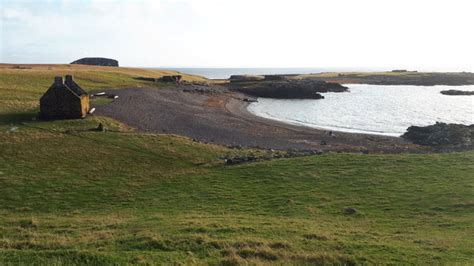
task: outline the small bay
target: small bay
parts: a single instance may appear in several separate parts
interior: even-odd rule
[[[292,124],[301,125],[316,128],[338,131],[396,136],[401,136],[410,125],[425,126],[436,122],[455,123],[469,125],[474,123],[474,96],[450,96],[441,94],[440,91],[454,89],[459,90],[474,91],[474,86],[423,86],[389,85],[346,84],[350,89],[349,93],[324,93],[325,100],[287,100],[259,98],[257,102],[249,105],[248,110],[255,115]]]

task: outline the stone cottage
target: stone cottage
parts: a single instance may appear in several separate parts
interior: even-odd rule
[[[83,90],[73,79],[72,75],[67,75],[64,82],[63,77],[55,77],[54,83],[51,86],[40,99],[40,117],[43,119],[73,119],[86,117],[89,110],[89,97],[86,91]]]

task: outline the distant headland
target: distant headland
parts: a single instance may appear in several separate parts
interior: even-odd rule
[[[99,66],[104,66],[119,67],[119,63],[117,60],[113,59],[97,57],[86,57],[88,58],[84,58],[73,61],[71,64],[92,65]]]

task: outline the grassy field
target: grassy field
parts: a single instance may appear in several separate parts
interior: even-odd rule
[[[174,71],[167,71],[148,69],[104,67],[77,65],[20,65],[0,64],[0,115],[7,113],[26,113],[38,110],[39,97],[47,90],[54,80],[54,76],[64,76],[71,73],[79,84],[87,90],[103,88],[144,87],[157,87],[164,86],[164,84],[147,82],[133,79],[137,77],[152,77],[156,78],[165,75],[172,75],[177,73]],[[183,79],[189,81],[205,81],[205,79],[197,76],[183,75]],[[0,121],[7,118],[0,116]]]
[[[0,68],[0,240],[0,264],[42,264],[47,265],[80,264],[152,264],[173,263],[196,264],[365,264],[474,264],[474,152],[443,154],[408,154],[386,155],[338,154],[285,159],[231,166],[225,166],[221,157],[231,154],[264,152],[251,150],[230,150],[220,146],[203,144],[181,137],[138,133],[113,120],[91,116],[86,119],[48,122],[34,121],[39,95],[49,87],[53,75],[70,73],[67,66],[57,66],[59,71]],[[76,80],[87,89],[145,85],[133,80],[134,75],[146,76],[139,70],[77,67]],[[107,132],[89,131],[101,122],[108,128]]]

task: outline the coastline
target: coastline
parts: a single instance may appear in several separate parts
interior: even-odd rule
[[[427,126],[439,122],[468,125],[473,124],[472,116],[472,101],[468,96],[450,98],[438,92],[450,89],[451,86],[442,85],[432,86],[344,84],[351,90],[350,94],[344,93],[322,93],[325,99],[316,101],[308,99],[279,99],[259,97],[256,102],[250,104],[248,110],[251,114],[269,119],[295,125],[301,125],[321,130],[373,135],[399,137],[403,135],[408,127],[413,125],[420,126]],[[474,85],[465,85],[459,88],[461,92],[474,90]],[[419,103],[415,100],[414,95],[426,100]]]
[[[247,110],[249,103],[243,100],[249,96],[234,92],[216,90],[207,92],[179,87],[175,88],[155,90],[140,88],[134,88],[114,90],[113,93],[120,96],[117,100],[107,105],[97,107],[97,115],[107,116],[122,122],[143,132],[180,135],[188,137],[197,141],[235,147],[256,147],[265,149],[286,150],[290,149],[301,150],[319,150],[337,152],[364,152],[387,153],[414,152],[429,152],[430,149],[413,144],[401,138],[385,136],[340,132],[329,134],[327,130],[317,129],[301,125],[294,125],[257,116]]]
[[[282,119],[277,118],[270,115],[260,115],[253,111],[249,109],[251,102],[247,107],[247,111],[252,115],[274,121],[277,121],[286,124],[302,127],[306,127],[312,129],[323,131],[331,131],[339,133],[361,134],[366,135],[382,136],[391,137],[400,137],[402,134],[395,133],[373,132],[361,130],[350,128],[345,128],[325,126],[320,126],[316,125],[312,126],[307,123],[301,122]]]

